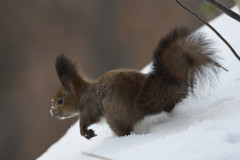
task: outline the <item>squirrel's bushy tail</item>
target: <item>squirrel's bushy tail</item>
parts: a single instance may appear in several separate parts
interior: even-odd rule
[[[177,103],[187,96],[189,92],[193,92],[196,85],[197,81],[200,81],[211,78],[212,75],[217,72],[219,65],[216,61],[216,57],[214,55],[214,51],[210,47],[210,42],[204,38],[204,36],[200,34],[193,34],[186,28],[179,28],[174,30],[169,34],[161,40],[158,46],[153,55],[153,66],[152,71],[149,75],[145,85],[143,89],[137,98],[137,103],[139,110],[144,109],[142,110],[147,111],[151,114],[157,113],[161,111],[168,111],[172,110],[176,103]]]

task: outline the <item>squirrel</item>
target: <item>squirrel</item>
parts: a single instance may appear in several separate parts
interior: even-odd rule
[[[124,136],[134,132],[134,128],[135,124],[147,116],[157,114],[163,112],[171,112],[175,106],[189,95],[194,94],[196,85],[199,81],[215,77],[217,75],[220,65],[217,61],[217,57],[210,45],[210,41],[205,38],[201,33],[192,33],[187,27],[183,27],[172,30],[169,34],[162,38],[153,54],[152,66],[152,70],[149,74],[144,74],[136,70],[124,69],[113,70],[106,73],[97,80],[93,81],[88,81],[83,76],[79,75],[75,65],[72,61],[63,54],[57,57],[55,65],[57,73],[61,83],[61,86],[54,97],[50,111],[51,115],[60,119],[68,118],[79,115],[80,119],[80,134],[88,139],[97,136],[92,129],[88,129],[89,126],[99,121],[104,116],[110,127],[117,136]]]

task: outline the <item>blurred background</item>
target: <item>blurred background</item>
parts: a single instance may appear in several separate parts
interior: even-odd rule
[[[54,65],[56,56],[61,53],[64,53],[79,63],[80,71],[91,79],[95,79],[109,70],[119,68],[130,68],[139,70],[149,63],[151,60],[152,53],[161,37],[177,26],[188,26],[194,29],[198,28],[202,25],[189,14],[172,1],[166,0],[101,0],[60,0],[56,1],[42,0],[0,0],[0,7],[0,94],[0,159],[26,160],[31,159],[35,159],[48,149],[49,146],[58,140],[78,118],[74,118],[62,121],[54,118],[50,116],[49,111],[51,105],[50,101],[53,97],[60,84],[56,74]],[[220,13],[202,0],[194,0],[192,1],[182,1],[187,5],[198,13],[208,21]],[[229,7],[233,5],[233,1],[229,0],[221,1]]]

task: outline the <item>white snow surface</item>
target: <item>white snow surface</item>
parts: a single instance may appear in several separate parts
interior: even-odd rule
[[[201,89],[201,84],[199,87],[199,94],[189,97],[180,104],[177,105],[172,113],[168,114],[164,113],[146,118],[136,126],[136,132],[128,136],[118,137],[113,133],[104,120],[97,124],[93,125],[89,128],[93,128],[98,136],[88,140],[80,136],[79,125],[79,120],[74,124],[61,139],[54,144],[44,153],[37,159],[42,160],[83,160],[100,159],[83,154],[83,152],[89,153],[115,160],[147,160],[158,160],[162,159],[169,160],[240,160],[240,63],[222,41],[208,28],[204,26],[197,31],[206,33],[206,36],[214,41],[214,45],[221,60],[221,64],[229,70],[229,72],[221,71],[217,81],[212,85],[208,85]],[[232,19],[225,15],[222,15],[210,22],[228,41],[240,55],[240,23]],[[150,71],[152,65],[149,65],[141,71],[145,73]],[[238,12],[237,8],[232,9]]]

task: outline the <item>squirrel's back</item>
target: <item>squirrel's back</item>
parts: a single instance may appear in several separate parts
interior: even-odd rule
[[[174,30],[169,34],[161,40],[158,46],[153,55],[153,65],[152,72],[150,73],[143,90],[140,93],[137,98],[137,107],[145,113],[152,114],[157,113],[161,111],[171,111],[177,103],[187,96],[189,92],[193,92],[197,82],[202,80],[209,79],[217,73],[217,69],[219,65],[216,61],[216,57],[214,55],[214,51],[210,47],[210,41],[204,38],[203,34],[193,34],[186,28],[179,28]]]

